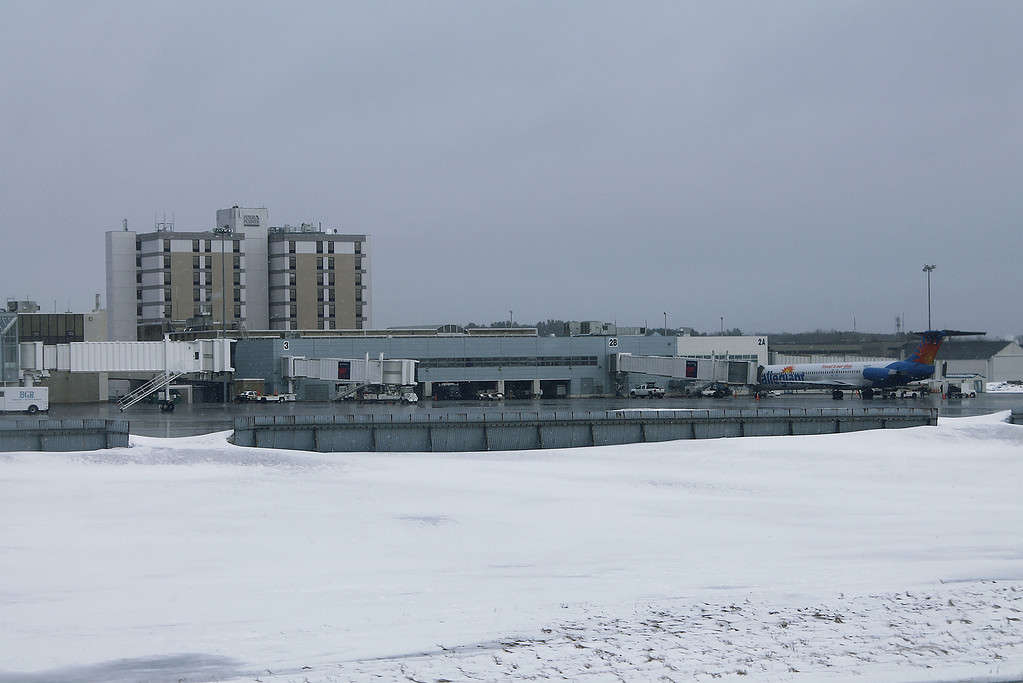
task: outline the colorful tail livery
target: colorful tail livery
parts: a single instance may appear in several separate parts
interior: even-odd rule
[[[986,334],[983,332],[975,332],[951,330],[932,330],[915,334],[923,336],[922,341],[907,361],[918,363],[925,365],[933,365],[937,354],[945,338],[955,336],[972,336]]]
[[[864,399],[872,398],[876,390],[886,392],[915,383],[919,383],[931,378],[935,372],[934,362],[941,345],[946,338],[956,336],[977,336],[985,333],[951,330],[929,330],[918,334],[923,338],[912,354],[905,360],[874,362],[862,361],[781,365],[770,365],[761,369],[759,373],[759,384],[764,388],[805,389],[831,389],[833,398],[842,398],[843,390],[860,390]]]

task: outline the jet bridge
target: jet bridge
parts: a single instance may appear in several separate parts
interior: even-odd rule
[[[50,371],[125,373],[165,372],[175,374],[232,372],[230,348],[235,339],[220,338],[189,341],[164,341],[146,342],[114,341],[110,342],[74,342],[66,344],[45,345],[41,342],[21,342],[20,347],[20,366],[23,373],[42,373]]]
[[[709,383],[714,382],[749,385],[757,383],[757,363],[722,359],[673,356],[646,356],[627,353],[618,353],[613,356],[613,371],[621,373],[637,373],[695,382]]]
[[[164,391],[165,399],[161,405],[166,411],[174,408],[168,392],[172,381],[184,375],[234,372],[231,363],[231,345],[236,340],[227,338],[172,341],[166,336],[163,341],[149,342],[114,341],[106,342],[74,342],[66,344],[45,345],[41,342],[24,342],[19,344],[19,364],[25,386],[31,386],[36,378],[45,377],[52,371],[95,373],[158,373],[141,386],[121,398],[118,404],[122,411],[138,403],[154,393]]]
[[[283,356],[281,360],[282,364],[282,377],[289,383],[289,392],[292,391],[292,380],[301,378],[328,381],[345,386],[347,392],[353,392],[360,388],[374,385],[408,387],[416,384],[416,370],[417,360],[405,359],[385,359],[381,353],[380,358],[372,359],[367,353],[364,358],[347,359],[343,358],[308,358],[300,356]]]

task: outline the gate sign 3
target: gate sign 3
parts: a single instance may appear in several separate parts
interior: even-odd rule
[[[617,337],[612,337],[608,338],[608,348],[616,348],[619,346]]]

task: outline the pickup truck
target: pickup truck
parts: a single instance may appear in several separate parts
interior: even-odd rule
[[[628,395],[633,398],[664,398],[665,394],[665,390],[654,383],[645,383],[631,389]]]

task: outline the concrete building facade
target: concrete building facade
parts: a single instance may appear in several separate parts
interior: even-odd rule
[[[18,313],[17,318],[17,334],[19,342],[39,342],[45,345],[68,344],[74,342],[101,342],[107,340],[107,311],[97,308],[95,310],[83,313]],[[51,404],[106,401],[109,395],[109,375],[104,372],[85,372],[51,371],[37,383],[49,388],[49,400]]]
[[[126,221],[121,230],[106,232],[106,268],[109,340],[134,340],[161,336],[163,332],[189,329],[222,330],[361,329],[369,324],[368,240],[365,235],[341,235],[311,228],[270,227],[268,209],[235,207],[216,212],[217,228],[199,231],[176,231],[172,223],[158,223],[152,232],[138,233],[127,229]]]
[[[769,356],[768,351],[768,336],[688,336],[670,337],[676,340],[676,355],[693,358],[720,359],[739,361],[755,362],[759,365],[767,365]]]
[[[241,252],[245,255],[246,267],[244,273],[246,279],[254,283],[268,283],[268,246],[269,216],[267,208],[243,208],[234,206],[227,209],[221,209],[216,212],[216,226],[239,236],[242,241]],[[251,297],[247,300],[244,318],[249,329],[270,329],[269,320],[269,302],[265,295]]]
[[[121,231],[108,231],[105,236],[106,290],[107,298],[107,339],[133,340],[137,339],[137,329],[141,316],[141,284],[138,280],[140,265],[137,252],[136,233],[127,229],[127,221]]]
[[[245,235],[241,233],[219,234],[211,232],[179,232],[163,230],[139,235],[136,240],[137,273],[136,279],[140,295],[137,304],[140,325],[166,325],[181,324],[193,318],[208,317],[218,326],[225,321],[228,328],[235,327],[246,318],[246,259],[242,247]]]
[[[363,329],[368,326],[369,317],[367,251],[367,236],[322,232],[309,224],[296,227],[287,226],[271,229],[269,237],[269,283],[270,329],[297,330]]]

